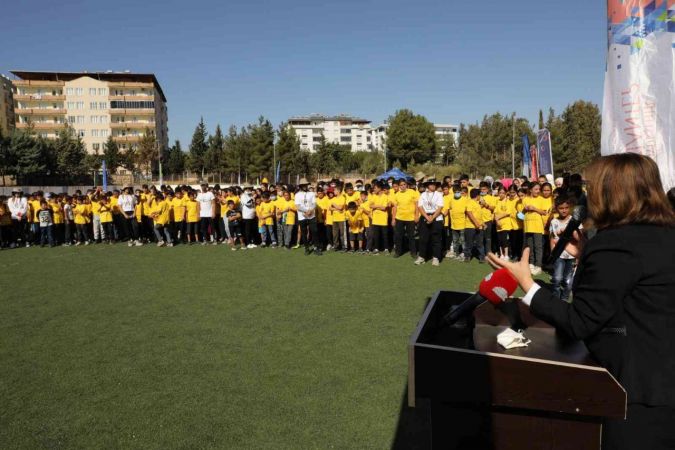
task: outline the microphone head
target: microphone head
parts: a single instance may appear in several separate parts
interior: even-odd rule
[[[518,285],[515,279],[506,268],[502,268],[487,275],[481,282],[479,286],[479,294],[482,296],[494,305],[500,304],[512,295],[516,290]]]

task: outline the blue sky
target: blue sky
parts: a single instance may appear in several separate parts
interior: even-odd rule
[[[350,113],[380,123],[396,110],[405,107],[441,123],[473,123],[487,113],[515,111],[535,124],[539,108],[559,110],[578,98],[601,104],[606,51],[606,2],[599,0],[533,0],[357,1],[326,2],[316,1],[129,1],[17,0],[2,8],[4,17],[0,29],[0,74],[12,69],[68,71],[126,70],[155,73],[168,99],[170,140],[180,139],[185,149],[201,115],[212,132],[218,122],[223,128],[254,122],[261,113],[276,125],[290,116],[317,112],[329,114]]]

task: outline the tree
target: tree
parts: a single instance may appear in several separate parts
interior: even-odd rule
[[[50,174],[48,170],[49,166],[48,144],[44,139],[33,137],[30,132],[18,131],[12,134],[10,145],[10,151],[14,156],[14,166],[10,172],[15,175],[18,184],[27,184],[32,177],[42,176]]]
[[[389,126],[387,132],[387,147],[389,154],[389,159],[393,161],[398,160],[404,170],[411,161],[418,164],[434,160],[436,150],[436,142],[435,129],[432,123],[427,120],[424,116],[415,114],[406,108],[398,111],[388,119]]]
[[[137,148],[135,155],[136,162],[138,166],[145,169],[146,176],[152,174],[152,163],[158,158],[158,151],[156,138],[153,130],[146,128]]]
[[[437,140],[437,148],[441,157],[441,161],[446,166],[454,162],[457,156],[457,147],[454,136],[451,134],[442,134]]]
[[[207,139],[208,134],[202,117],[195,129],[189,149],[189,154],[187,160],[189,169],[196,172],[200,172],[202,177],[204,176],[205,166],[204,156],[208,150]]]
[[[119,167],[121,167],[131,171],[134,169],[134,159],[133,150],[130,148],[124,152],[120,151],[119,147],[111,135],[109,136],[103,147],[103,152],[102,159],[106,160],[107,169],[113,172]]]
[[[256,125],[248,125],[249,136],[248,155],[248,163],[247,167],[249,174],[256,176],[270,175],[274,149],[274,130],[271,122],[260,116]]]
[[[247,155],[247,148],[249,139],[249,135],[247,129],[242,127],[241,131],[239,133],[236,127],[233,125],[229,128],[227,137],[225,139],[225,166],[228,171],[233,174],[236,174],[238,184],[246,172],[246,168],[248,164]]]
[[[72,183],[79,177],[86,173],[86,168],[84,165],[86,154],[83,143],[79,137],[75,137],[70,127],[67,126],[58,132],[57,138],[53,144],[56,166],[56,174],[68,183]]]
[[[203,158],[204,162],[204,170],[210,172],[220,171],[224,169],[224,154],[225,140],[219,123],[216,127],[214,135],[209,136],[206,151]]]
[[[560,118],[562,122],[562,140],[561,147],[557,152],[554,146],[554,162],[558,171],[563,170],[573,172],[580,172],[594,159],[600,156],[601,116],[598,106],[591,102],[578,100],[565,108]]]
[[[544,128],[544,123],[543,112],[540,108],[539,112],[538,129],[540,130]]]
[[[310,166],[312,170],[320,174],[333,174],[337,167],[337,162],[335,159],[334,152],[332,146],[333,144],[327,142],[322,132],[320,138],[320,142],[315,153],[311,154],[310,159]]]
[[[293,127],[288,126],[285,122],[279,125],[277,133],[278,138],[275,147],[278,162],[281,168],[280,171],[289,175],[299,175],[306,174],[309,170],[309,152],[301,150],[300,140],[297,135]],[[273,169],[276,174],[276,168]]]
[[[10,136],[6,136],[2,133],[2,129],[0,127],[0,175],[2,182],[3,187],[6,183],[5,176],[12,175],[13,167],[15,166],[14,155],[11,150],[11,141]]]
[[[176,140],[173,146],[170,147],[167,152],[164,165],[167,174],[179,174],[183,172],[185,165],[185,159],[186,155],[182,150],[181,145],[179,140]]]

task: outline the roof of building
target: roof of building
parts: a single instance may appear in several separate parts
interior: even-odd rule
[[[288,122],[299,121],[310,121],[315,120],[322,121],[350,121],[354,123],[372,123],[369,120],[353,116],[347,115],[341,115],[329,116],[321,114],[311,114],[306,116],[296,116],[289,118]]]
[[[160,84],[154,74],[147,74],[124,72],[114,72],[110,71],[104,72],[60,72],[38,71],[30,71],[12,70],[11,73],[22,80],[61,81],[70,81],[81,77],[86,76],[103,81],[122,82],[140,82],[153,83],[159,92],[164,102],[167,101]]]

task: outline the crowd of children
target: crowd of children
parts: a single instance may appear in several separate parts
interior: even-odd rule
[[[473,188],[467,175],[455,180],[446,177],[443,181],[429,180],[418,184],[414,179],[358,181],[353,184],[334,180],[307,187],[315,195],[318,251],[332,250],[376,255],[382,253],[398,257],[408,250],[417,265],[430,261],[437,266],[443,258],[469,262],[474,256],[482,263],[488,250],[505,258],[518,259],[524,246],[531,247],[531,268],[534,275],[540,273],[544,259],[566,226],[573,208],[584,197],[580,175],[573,175],[556,181],[555,186],[545,178],[530,183],[525,177],[514,179],[510,185],[486,179]],[[298,225],[298,210],[294,200],[298,188],[285,184],[222,188],[204,183],[198,190],[188,186],[146,186],[105,192],[99,187],[87,191],[61,194],[35,192],[26,196],[17,189],[9,199],[0,197],[0,247],[75,245],[124,242],[129,246],[139,246],[150,243],[170,247],[177,244],[228,244],[232,250],[265,247],[299,248],[305,238]],[[575,256],[565,251],[554,267],[554,282],[563,287],[559,296],[566,298]]]

